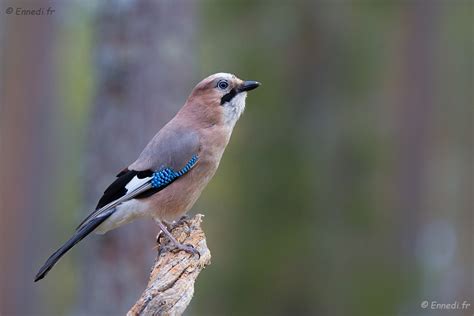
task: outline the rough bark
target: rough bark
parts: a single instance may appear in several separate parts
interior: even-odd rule
[[[149,315],[181,315],[185,310],[193,297],[195,280],[204,267],[210,264],[211,259],[211,255],[206,243],[205,235],[201,227],[201,224],[203,215],[199,214],[190,219],[185,218],[180,221],[170,230],[174,237],[181,243],[193,245],[199,252],[200,256],[190,254],[183,251],[175,252],[166,248],[170,246],[170,240],[162,233],[158,239],[158,254],[150,275],[150,277],[147,287],[139,299],[127,314],[128,316]]]

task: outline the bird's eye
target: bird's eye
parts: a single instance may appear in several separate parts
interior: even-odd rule
[[[222,90],[226,90],[229,86],[229,83],[225,80],[221,80],[217,83],[217,87]]]

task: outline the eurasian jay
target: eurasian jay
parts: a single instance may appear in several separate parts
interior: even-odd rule
[[[153,218],[158,224],[162,232],[168,236],[177,249],[195,253],[193,246],[180,244],[170,233],[164,223],[169,223],[179,218],[189,211],[215,173],[231,136],[234,126],[244,110],[247,92],[258,87],[261,83],[254,81],[243,81],[232,74],[218,73],[203,79],[192,91],[185,104],[172,120],[167,123],[151,140],[135,162],[119,173],[100,199],[95,210],[85,218],[68,241],[48,258],[35,277],[35,282],[43,278],[64,254],[91,232],[104,233],[139,218]]]

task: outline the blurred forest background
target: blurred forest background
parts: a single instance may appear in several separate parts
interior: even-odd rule
[[[262,87],[248,95],[246,112],[237,125],[219,170],[193,211],[206,214],[204,227],[214,263],[200,275],[187,315],[472,315],[474,311],[473,207],[474,203],[473,110],[474,3],[470,0],[410,1],[235,1],[156,1],[134,0],[86,1],[0,0],[0,211],[0,315],[122,315],[133,305],[145,286],[155,253],[154,242],[158,229],[153,222],[138,222],[102,236],[89,236],[62,260],[45,280],[33,284],[34,275],[47,257],[68,238],[81,219],[94,207],[99,196],[118,171],[132,162],[155,132],[176,113],[195,84],[208,74],[223,71],[263,83]],[[463,311],[434,311],[419,307],[424,300],[446,303],[469,301],[471,307]],[[55,9],[51,16],[20,16],[5,13],[8,7],[30,9]]]

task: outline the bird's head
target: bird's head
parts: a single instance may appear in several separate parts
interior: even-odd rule
[[[245,101],[248,91],[252,90],[258,87],[261,83],[254,81],[245,81],[238,78],[235,75],[227,73],[216,73],[204,79],[196,85],[188,99],[187,104],[199,119],[213,122],[215,124],[224,124],[233,127],[245,108]]]

